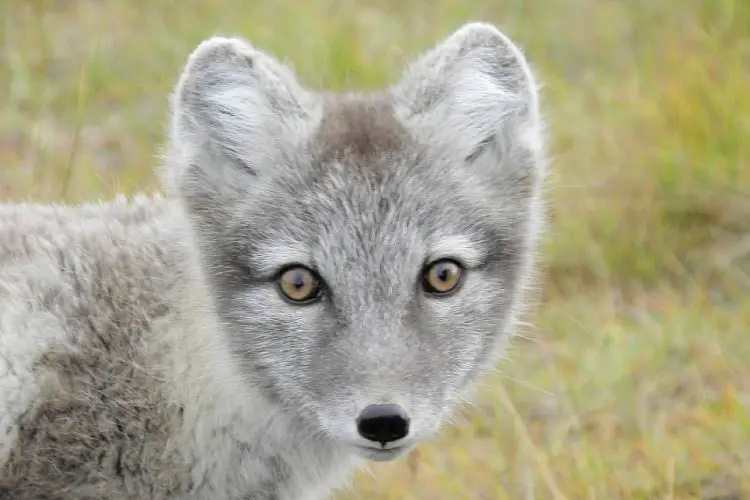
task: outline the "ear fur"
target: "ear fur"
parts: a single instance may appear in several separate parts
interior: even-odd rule
[[[459,148],[464,159],[471,162],[489,151],[506,156],[513,153],[513,148],[522,148],[527,153],[541,156],[543,141],[536,80],[526,60],[518,47],[495,27],[487,23],[472,22],[464,25],[407,67],[400,81],[390,89],[402,120],[430,144],[452,144]],[[534,166],[541,168],[539,161]]]
[[[191,197],[200,185],[214,189],[226,188],[237,175],[271,175],[276,167],[286,164],[280,157],[293,148],[295,142],[302,139],[318,111],[314,96],[300,85],[291,68],[241,38],[212,37],[199,44],[189,57],[171,97],[171,115],[167,158],[172,182],[183,196]]]

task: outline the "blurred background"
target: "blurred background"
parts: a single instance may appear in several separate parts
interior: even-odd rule
[[[469,19],[493,22],[522,46],[543,84],[542,97],[551,135],[550,232],[544,248],[544,287],[529,319],[528,338],[520,339],[507,360],[482,386],[476,405],[461,412],[454,424],[406,460],[371,466],[340,499],[687,499],[738,500],[750,496],[750,0],[347,0],[181,0],[0,0],[0,200],[82,201],[157,187],[154,171],[166,118],[167,95],[188,55],[199,41],[213,34],[239,34],[293,64],[304,82],[317,89],[374,88],[396,79],[405,60],[426,49]]]

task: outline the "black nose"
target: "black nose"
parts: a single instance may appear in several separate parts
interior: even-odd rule
[[[380,443],[384,446],[386,443],[398,440],[406,436],[409,431],[409,419],[404,409],[398,405],[394,404],[377,404],[375,405],[370,405],[364,408],[357,419],[358,431],[360,435],[366,439]]]

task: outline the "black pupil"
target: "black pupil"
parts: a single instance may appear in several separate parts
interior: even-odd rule
[[[292,281],[292,285],[298,290],[304,287],[305,285],[305,277],[303,273],[297,273],[296,272]]]
[[[438,279],[444,282],[449,281],[451,276],[452,272],[451,266],[446,264],[447,265],[443,265],[438,268]]]

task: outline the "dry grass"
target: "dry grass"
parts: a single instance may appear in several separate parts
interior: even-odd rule
[[[375,466],[341,499],[500,499],[504,498],[635,499],[750,499],[750,187],[750,4],[743,0],[536,0],[463,0],[277,1],[186,0],[179,2],[132,0],[6,0],[0,3],[0,104],[0,197],[78,200],[147,188],[156,182],[152,173],[166,115],[166,96],[186,56],[200,39],[217,32],[242,34],[292,62],[305,81],[318,88],[374,87],[396,77],[403,59],[423,49],[468,19],[494,21],[522,45],[540,73],[553,142],[552,229],[547,247],[548,287],[533,319],[532,341],[519,343],[498,374],[483,384],[480,401],[409,461]]]

